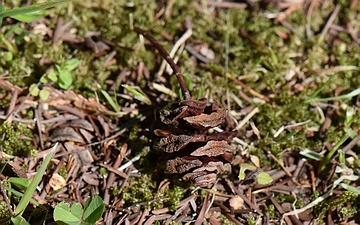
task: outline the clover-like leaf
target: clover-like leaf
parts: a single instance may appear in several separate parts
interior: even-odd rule
[[[72,82],[72,76],[68,70],[63,70],[62,69],[58,70],[59,72],[59,87],[66,90],[71,86]]]
[[[238,175],[239,180],[244,180],[245,178],[245,171],[248,170],[256,170],[257,168],[256,166],[246,163],[244,163],[240,165],[239,177]]]
[[[65,70],[71,71],[71,70],[75,69],[78,65],[80,61],[81,60],[79,60],[75,58],[72,59],[66,62],[64,67],[62,68]]]
[[[38,84],[31,84],[29,88],[29,91],[32,96],[38,96],[40,91],[40,90],[37,85]]]
[[[267,173],[262,171],[261,170],[257,176],[257,182],[262,185],[265,185],[271,183],[273,180],[271,176]]]
[[[47,74],[47,78],[54,82],[57,82],[58,78],[54,69],[50,70],[51,71]]]
[[[84,220],[93,224],[95,224],[101,217],[104,211],[105,205],[103,201],[99,196],[96,195],[87,199],[84,209]]]
[[[46,101],[50,95],[50,92],[47,90],[42,89],[41,91],[40,89],[39,95],[40,99],[44,101]]]
[[[55,221],[72,222],[81,221],[82,214],[79,218],[79,216],[78,207],[72,208],[71,208],[69,203],[61,202],[59,204],[55,206],[54,212],[54,216],[53,216]]]

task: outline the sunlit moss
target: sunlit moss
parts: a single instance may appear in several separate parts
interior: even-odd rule
[[[171,211],[175,211],[179,205],[181,200],[184,198],[184,188],[180,186],[175,185],[171,187],[162,191],[159,192],[161,193],[157,193],[157,196],[160,198],[169,198],[163,204],[168,207]],[[157,202],[159,203],[154,203],[154,207],[160,207],[161,202]]]
[[[177,223],[176,221],[172,221],[168,224],[173,225],[181,225],[183,223]]]
[[[359,208],[359,195],[353,192],[349,191],[345,191],[335,198],[334,197],[330,197],[314,207],[314,215],[318,218],[320,219],[324,217],[330,208],[336,207],[337,209],[341,210],[341,214],[344,218],[348,217],[352,217],[354,214],[358,212]]]
[[[257,224],[256,221],[257,221],[255,217],[253,216],[249,216],[251,217],[247,220],[247,224],[250,225],[256,225]]]
[[[134,204],[142,202],[150,201],[150,200],[154,199],[156,185],[155,181],[152,180],[152,177],[146,174],[144,174],[140,177],[134,178],[129,178],[128,183],[129,181],[129,186],[126,186],[121,193],[121,197],[127,202],[130,204]]]
[[[119,191],[119,187],[117,186],[113,186],[111,187],[110,187],[108,191],[109,191],[110,195],[110,196],[114,197],[118,195]]]
[[[5,201],[1,200],[0,203],[0,219],[4,219],[5,218],[10,217],[10,213],[8,209],[7,205]]]
[[[62,167],[61,165],[59,172],[58,172],[60,176],[61,176],[66,179],[68,175],[67,172],[66,167],[64,164]]]
[[[7,122],[3,122],[0,126],[0,137],[1,135],[0,143],[2,150],[6,153],[10,155],[21,156],[27,156],[36,154],[36,150],[31,149],[31,141],[26,139],[33,136],[32,135],[32,131],[26,127],[27,126],[21,123],[15,124],[11,124]]]
[[[269,218],[272,219],[276,219],[277,218],[276,213],[275,206],[272,204],[271,203],[268,207]]]
[[[216,53],[214,61],[206,64],[200,63],[195,65],[191,59],[192,55],[185,51],[181,54],[179,64],[183,73],[189,76],[195,88],[191,95],[199,97],[208,90],[210,99],[218,100],[222,106],[227,100],[224,95],[225,89],[237,95],[240,87],[225,76],[227,72],[236,78],[243,75],[254,74],[249,78],[242,81],[257,92],[271,97],[271,103],[258,104],[260,112],[252,118],[260,132],[262,140],[244,140],[250,142],[254,141],[255,147],[249,152],[260,157],[262,166],[281,167],[270,158],[262,157],[269,152],[280,160],[283,151],[296,151],[306,148],[317,151],[323,147],[323,140],[334,144],[345,134],[341,125],[344,120],[344,112],[334,118],[324,140],[306,137],[307,126],[317,128],[321,126],[320,118],[313,106],[303,102],[328,79],[328,75],[321,74],[318,70],[326,69],[334,56],[334,65],[348,65],[359,66],[360,56],[360,47],[354,44],[350,34],[340,31],[338,44],[328,45],[327,40],[318,42],[325,22],[334,10],[335,2],[329,1],[320,8],[315,7],[308,21],[301,9],[293,11],[285,20],[295,31],[290,30],[268,18],[268,13],[254,13],[245,9],[232,9],[220,11],[215,21],[205,7],[198,9],[188,0],[176,1],[169,16],[163,15],[155,21],[153,16],[159,11],[158,2],[134,0],[132,5],[125,1],[106,1],[74,0],[54,9],[46,25],[53,30],[60,17],[66,22],[73,20],[73,33],[83,38],[88,31],[100,32],[98,38],[115,44],[111,47],[117,52],[115,58],[116,64],[109,66],[103,65],[109,54],[96,59],[89,47],[82,45],[73,45],[60,41],[56,43],[30,30],[25,39],[21,39],[16,42],[20,51],[13,55],[6,51],[0,52],[0,73],[9,70],[10,81],[17,85],[24,86],[38,82],[39,78],[56,64],[60,64],[71,58],[81,59],[78,68],[73,72],[74,80],[71,89],[93,98],[98,84],[107,91],[106,79],[112,79],[118,75],[122,66],[135,70],[140,62],[144,62],[151,74],[155,74],[158,67],[159,56],[146,45],[146,49],[142,48],[138,34],[131,30],[131,25],[138,26],[149,30],[156,39],[169,51],[175,42],[185,31],[184,22],[187,17],[192,18],[193,34],[188,44],[204,43]],[[148,155],[144,147],[150,142],[149,137],[144,137],[140,124],[130,128],[128,143],[134,154],[142,155],[140,162],[145,169],[152,168],[149,173],[137,178],[129,178],[130,185],[125,188],[121,194],[128,204],[148,201],[158,197],[171,198],[168,202],[154,203],[151,207],[159,207],[165,204],[174,209],[184,195],[182,185],[175,185],[158,194],[152,174],[156,169],[161,170],[163,165],[156,165],[155,160],[159,158],[160,153],[154,150]],[[31,137],[31,133],[27,133],[17,126],[1,125],[0,132],[4,138],[0,144],[8,154],[26,153],[32,155],[29,141],[19,139],[19,133]],[[360,87],[359,70],[341,72],[319,93],[320,97],[332,96],[337,87],[343,87],[343,94]],[[285,78],[287,69],[297,67],[300,71],[299,83],[307,79],[313,81],[316,87],[312,89],[305,86],[303,93],[297,94],[284,87],[291,82]],[[340,24],[346,22],[348,18],[359,18],[360,4],[351,10],[342,7],[334,24]],[[306,121],[310,121],[290,139],[285,137],[290,131],[286,130],[275,138],[274,134],[283,126]],[[164,74],[170,79],[167,85],[177,92],[179,87],[174,76]],[[341,212],[345,217],[353,215],[355,207],[348,207]],[[40,65],[40,58],[34,57],[35,54],[44,56],[49,62],[45,65]],[[279,13],[276,6],[268,5],[268,12]],[[360,25],[359,19],[354,19],[352,25],[356,31]],[[289,202],[296,200],[280,196],[278,201]],[[20,0],[9,2],[10,6],[21,6]],[[285,32],[289,37],[281,38],[275,31]],[[140,81],[141,88],[148,88],[146,79]],[[8,105],[10,98],[0,99],[2,105]],[[118,195],[118,187],[110,190],[112,196]],[[170,41],[164,39],[164,32],[175,39]],[[26,118],[33,118],[33,111],[28,110]],[[348,6],[349,2],[342,0],[335,3]],[[360,119],[353,122],[353,128],[359,127]],[[239,106],[232,102],[232,110],[240,110]],[[327,210],[332,205],[326,202],[322,207]],[[8,31],[13,24],[5,24],[4,30]],[[127,103],[127,99],[119,99],[119,105]],[[354,167],[359,168],[360,160],[355,160]],[[228,68],[225,68],[225,59],[229,59]],[[242,89],[250,98],[254,96]],[[130,17],[134,18],[134,24],[130,23]],[[123,117],[122,121],[127,121],[130,117]],[[200,191],[202,197],[207,191]],[[270,204],[269,211],[275,211]],[[350,105],[351,101],[343,100]],[[243,37],[245,32],[249,37]],[[229,52],[226,56],[226,46]]]
[[[221,224],[226,225],[235,225],[235,223],[230,220],[225,216],[221,214],[220,216],[221,222]]]
[[[102,167],[100,168],[99,169],[99,174],[104,177],[106,178],[107,177],[109,173],[107,169],[103,167]]]

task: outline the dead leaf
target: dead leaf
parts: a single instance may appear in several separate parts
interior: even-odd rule
[[[53,188],[54,191],[62,189],[66,184],[66,181],[62,176],[57,173],[56,173],[54,174],[53,174],[49,181],[49,185]]]
[[[52,142],[65,141],[71,141],[75,142],[84,143],[84,141],[80,134],[79,134],[71,127],[56,127],[52,132],[52,133],[49,138]]]
[[[244,200],[239,196],[238,196],[231,198],[229,201],[229,205],[236,210],[240,209],[244,204]]]

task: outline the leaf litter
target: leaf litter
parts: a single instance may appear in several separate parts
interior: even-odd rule
[[[5,168],[1,175],[2,181],[12,177],[33,178],[45,157],[57,141],[60,145],[33,196],[37,201],[53,210],[54,205],[70,199],[83,205],[90,196],[98,195],[105,201],[106,209],[98,224],[168,224],[172,223],[253,224],[359,223],[356,214],[359,196],[352,188],[358,188],[359,95],[346,95],[359,88],[357,32],[360,26],[347,15],[347,11],[358,15],[358,2],[354,0],[348,4],[328,1],[322,5],[317,1],[297,1],[293,3],[278,0],[268,5],[266,1],[228,2],[224,1],[201,3],[195,1],[184,4],[174,1],[153,3],[146,14],[136,1],[135,6],[121,4],[112,8],[126,13],[128,22],[133,17],[133,24],[122,25],[126,31],[109,30],[107,26],[117,24],[112,14],[108,14],[108,24],[94,23],[81,25],[79,18],[66,15],[44,18],[23,28],[39,36],[28,36],[35,41],[21,44],[33,50],[29,43],[35,44],[37,37],[54,48],[43,52],[36,50],[37,64],[49,66],[63,60],[56,55],[61,51],[70,59],[75,55],[82,62],[73,72],[74,79],[72,90],[62,90],[55,84],[42,84],[41,89],[51,93],[45,101],[30,94],[31,78],[19,81],[13,73],[24,76],[24,70],[1,61],[0,92],[2,125],[1,156]],[[186,31],[191,34],[178,43],[178,65],[195,87],[192,91],[180,93],[177,82],[171,74],[155,75],[162,62],[161,56],[148,41],[129,28],[134,25],[143,28],[169,50]],[[9,134],[21,132],[18,138],[20,147],[35,149],[34,155],[13,155],[4,148]],[[71,5],[88,10],[83,18],[92,19],[91,7],[75,1]],[[244,171],[244,163],[253,162],[258,168]],[[4,25],[6,30],[18,21],[9,18]],[[316,159],[305,156],[312,152],[324,156]],[[161,84],[167,91],[158,91],[152,83]],[[107,12],[110,3],[103,2],[100,6]],[[263,171],[272,178],[260,181]],[[136,96],[124,86],[137,88]],[[52,218],[43,218],[44,223],[50,223]],[[19,123],[26,124],[26,129],[19,127]],[[299,154],[305,148],[310,153]],[[100,90],[106,91],[107,95],[100,95]],[[144,20],[144,16],[151,16],[151,20]],[[141,97],[152,104],[144,104]],[[4,129],[4,123],[13,125]],[[14,40],[16,33],[7,38]],[[190,86],[184,82],[180,88]],[[199,96],[196,101],[188,97]],[[349,114],[349,107],[356,113]],[[8,200],[4,193],[1,199]],[[174,96],[184,96],[182,100]],[[248,114],[255,109],[257,113]]]

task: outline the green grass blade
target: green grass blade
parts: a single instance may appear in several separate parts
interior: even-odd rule
[[[310,99],[312,99],[316,97],[324,88],[328,86],[328,85],[333,79],[337,74],[335,73],[329,77],[325,83],[310,96]]]
[[[11,9],[0,12],[0,18],[3,17],[7,17],[25,14],[37,11],[43,10],[49,8],[65,3],[69,1],[70,0],[61,0],[57,1],[49,1],[35,4],[28,6],[21,7],[13,9]]]
[[[2,13],[5,9],[4,4],[4,0],[1,1],[0,9],[0,13]],[[3,18],[4,17],[0,16],[0,27],[2,27],[2,22]]]
[[[16,215],[11,218],[12,223],[15,225],[31,225],[19,214]]]
[[[9,188],[5,186],[4,185],[4,189],[8,192],[10,192],[15,195],[21,197],[23,197],[24,194],[11,188]],[[30,202],[33,204],[40,207],[44,207],[41,205],[39,205],[41,204],[34,199],[32,198],[31,197]]]
[[[115,112],[119,113],[120,112],[120,108],[118,104],[114,101],[106,91],[102,90],[100,90],[101,92],[108,102],[112,107],[115,111]]]
[[[318,168],[318,174],[323,170],[330,161],[333,156],[339,148],[350,136],[349,132],[347,133],[341,137],[341,138],[334,146],[326,155],[320,163],[320,166]]]
[[[18,213],[22,214],[22,213],[25,209],[29,203],[31,199],[34,192],[35,192],[36,188],[40,182],[51,159],[54,155],[58,144],[57,142],[49,153],[45,158],[45,159],[35,176],[31,182],[29,186],[25,192],[16,209],[16,213]]]
[[[360,195],[360,190],[358,188],[348,185],[350,184],[341,183],[340,186],[347,190],[352,192],[358,195]]]
[[[19,21],[29,23],[39,19],[45,16],[46,14],[43,10],[42,12],[37,12],[24,14],[12,16],[10,17]]]
[[[140,88],[141,87],[135,86],[131,86],[124,84],[121,86],[123,87],[128,91],[134,95],[134,98],[148,105],[151,105],[152,103],[151,101],[146,95]]]

